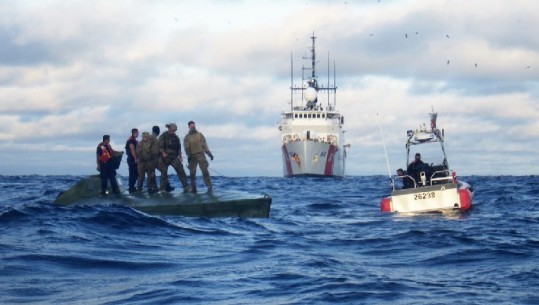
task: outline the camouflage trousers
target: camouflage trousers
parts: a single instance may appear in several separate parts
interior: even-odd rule
[[[183,164],[180,161],[178,157],[170,157],[165,159],[161,158],[160,163],[161,178],[160,179],[160,190],[165,190],[168,183],[168,166],[172,166],[176,172],[181,183],[184,191],[188,191],[188,187],[186,174],[183,168]]]
[[[208,191],[212,191],[212,185],[208,168],[209,165],[204,153],[197,153],[189,156],[188,160],[189,162],[188,166],[190,173],[190,179],[192,188],[196,190],[196,172],[197,164],[200,168],[203,176],[203,180],[208,190]]]
[[[138,175],[137,184],[137,190],[141,191],[144,181],[146,174],[148,178],[147,187],[149,191],[153,191],[157,190],[156,176],[155,173],[156,165],[156,161],[139,161],[137,164]]]

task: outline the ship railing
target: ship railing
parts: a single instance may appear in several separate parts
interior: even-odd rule
[[[404,179],[408,179],[409,182],[413,183],[413,187],[409,185],[407,188],[416,188],[424,186],[440,184],[446,183],[450,183],[454,182],[454,178],[451,174],[451,170],[447,169],[435,171],[429,177],[425,171],[421,171],[419,174],[419,179],[422,181],[418,183],[415,178],[409,175],[405,175],[401,176],[395,175],[391,178],[392,182],[393,190],[395,190],[395,185],[396,185],[395,181],[402,180],[402,184],[404,187]]]
[[[449,169],[443,169],[445,170],[441,170],[435,171],[433,172],[430,178],[430,185],[453,182],[453,178]]]
[[[402,189],[404,189],[404,179],[409,179],[409,181],[413,182],[413,187],[406,187],[409,188],[417,188],[417,184],[414,178],[408,175],[398,176],[399,175],[395,175],[391,177],[391,182],[393,190],[396,190],[396,181],[401,180],[402,182]]]
[[[332,145],[337,146],[337,141],[336,139],[332,139],[331,141],[327,140],[326,137],[320,136],[321,137],[308,138],[305,136],[300,136],[297,134],[293,135],[285,135],[282,140],[282,143],[285,144],[293,142],[308,141],[318,142]]]

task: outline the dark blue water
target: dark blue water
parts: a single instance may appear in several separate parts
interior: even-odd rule
[[[75,304],[463,304],[539,304],[539,177],[463,177],[477,189],[473,209],[464,214],[403,217],[379,212],[379,201],[388,191],[387,178],[379,176],[351,177],[343,179],[323,179],[313,178],[291,179],[274,177],[246,178],[214,177],[215,188],[270,194],[273,198],[269,219],[159,217],[151,216],[123,206],[107,204],[96,207],[60,207],[53,204],[54,198],[81,178],[70,176],[0,176],[0,303]]]

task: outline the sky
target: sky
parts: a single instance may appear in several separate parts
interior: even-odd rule
[[[406,131],[430,120],[428,114],[433,109],[438,112],[438,127],[444,129],[449,164],[460,175],[536,175],[539,170],[539,48],[539,0],[512,0],[424,1],[414,0],[310,1],[170,0],[140,1],[76,0],[0,1],[0,175],[95,175],[95,149],[104,134],[110,134],[112,147],[122,151],[132,128],[150,132],[152,126],[175,122],[181,139],[188,132],[187,122],[192,119],[206,138],[215,158],[210,164],[210,174],[228,176],[283,176],[278,122],[290,99],[291,57],[295,63],[294,75],[299,77],[303,56],[307,55],[313,33],[316,37],[320,82],[326,83],[328,60],[336,66],[337,108],[345,117],[346,143],[351,144],[346,167],[347,175],[388,175],[386,151],[390,173],[405,165]],[[128,175],[125,159],[118,173]],[[302,83],[296,76],[294,84]]]

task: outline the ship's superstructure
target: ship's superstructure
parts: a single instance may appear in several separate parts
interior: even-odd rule
[[[296,176],[334,176],[341,177],[345,175],[346,155],[346,150],[349,146],[344,144],[344,118],[336,108],[336,100],[335,67],[334,71],[333,84],[329,84],[329,62],[328,66],[328,81],[326,86],[319,84],[316,72],[315,38],[314,34],[311,38],[310,57],[303,57],[311,60],[310,68],[302,67],[302,84],[296,87],[293,83],[293,63],[291,69],[291,87],[290,108],[282,112],[280,125],[283,162],[283,172],[285,177]],[[305,78],[304,71],[310,71],[310,76]]]

